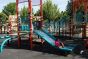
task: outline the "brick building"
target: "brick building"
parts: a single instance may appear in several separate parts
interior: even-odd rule
[[[88,0],[72,0],[73,2],[73,12],[75,12],[82,4],[84,8],[84,10],[87,14],[88,12]]]
[[[12,31],[17,31],[17,24],[16,15],[10,15],[9,18],[8,23],[9,21],[9,32],[12,33]]]
[[[85,17],[85,18],[83,19],[88,20],[87,18],[88,12],[88,0],[70,0],[72,1],[73,11],[73,17],[77,16],[76,15],[77,10],[82,6],[83,6],[83,9]],[[88,22],[81,24],[83,25],[82,28],[82,36],[84,37],[88,37]],[[80,20],[81,20],[81,19],[80,18]]]

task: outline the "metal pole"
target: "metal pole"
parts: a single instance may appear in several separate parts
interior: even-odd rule
[[[42,5],[42,3],[43,5],[42,0],[40,0],[40,15],[42,20],[43,18],[43,10],[42,7],[43,9]]]
[[[30,45],[31,50],[33,47],[32,36],[33,32],[32,25],[32,0],[28,0],[28,6],[29,18],[29,22],[30,28],[29,39],[30,43],[29,41]]]
[[[42,0],[40,0],[40,10],[41,22],[41,27],[42,29],[43,21],[43,13],[42,4]],[[41,38],[41,42],[43,45],[43,40]]]
[[[83,31],[84,29],[83,33],[84,31],[83,37],[86,37],[86,28],[87,16],[87,0],[84,0],[84,6],[85,18],[83,26]]]
[[[12,34],[12,26],[11,22],[12,16],[10,14],[9,18],[10,28],[9,34]]]
[[[16,12],[17,20],[16,18],[17,22],[17,28],[18,40],[18,48],[22,47],[21,46],[21,40],[20,36],[19,25],[18,14],[18,6],[19,0],[16,0]]]

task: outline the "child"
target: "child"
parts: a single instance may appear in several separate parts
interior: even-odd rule
[[[59,40],[58,38],[55,42],[55,45],[60,48],[64,47],[64,44],[63,43],[59,41]]]

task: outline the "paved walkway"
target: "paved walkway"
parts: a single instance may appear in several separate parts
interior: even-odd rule
[[[40,52],[28,50],[22,49],[5,49],[3,53],[1,54],[0,55],[0,59],[85,59],[87,58],[83,58],[79,56],[72,57],[74,56],[71,55],[65,56],[61,56],[47,53]]]

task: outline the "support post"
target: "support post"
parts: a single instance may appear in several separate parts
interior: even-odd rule
[[[29,16],[29,20],[30,30],[29,37],[30,49],[34,48],[33,47],[32,36],[33,32],[32,21],[32,0],[28,0],[28,8]]]
[[[42,0],[40,0],[40,10],[41,22],[41,29],[43,25],[43,15],[42,4]],[[41,42],[43,45],[43,40],[41,38]]]
[[[9,27],[10,31],[9,29],[9,34],[12,34],[12,26],[11,22],[12,16],[10,14],[9,19],[9,23],[10,29]]]
[[[82,31],[82,38],[84,39],[86,36],[86,25],[83,21],[82,28],[83,28]]]
[[[19,0],[16,0],[16,12],[17,20],[16,18],[17,22],[17,28],[18,40],[18,48],[22,47],[21,46],[21,40],[20,36],[19,25],[18,14],[18,6]]]

